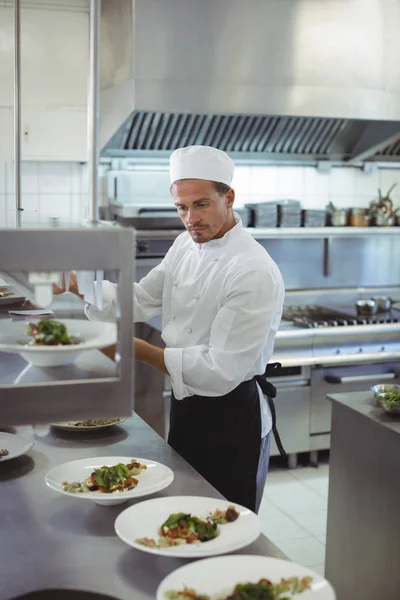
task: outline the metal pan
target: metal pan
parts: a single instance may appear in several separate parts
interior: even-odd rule
[[[378,312],[385,312],[390,311],[394,303],[396,303],[400,302],[400,300],[396,299],[392,299],[391,297],[385,296],[375,296],[370,299],[374,301],[375,301],[377,305]]]

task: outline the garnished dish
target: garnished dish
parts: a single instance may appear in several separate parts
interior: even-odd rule
[[[9,451],[6,449],[0,449],[0,460],[4,457],[9,455]]]
[[[133,459],[129,456],[117,456],[99,456],[80,459],[57,465],[48,471],[45,477],[45,484],[57,493],[70,497],[71,501],[92,502],[104,506],[114,506],[125,503],[129,500],[148,496],[164,489],[172,483],[174,475],[171,469],[164,465],[153,460],[139,457]]]
[[[26,333],[33,338],[28,344],[32,346],[47,346],[70,345],[80,343],[75,338],[69,335],[66,327],[64,324],[54,320],[47,319],[43,319],[36,324],[34,323],[29,323],[26,327]]]
[[[220,555],[233,552],[250,544],[258,538],[261,532],[261,521],[258,515],[247,508],[216,497],[190,496],[165,496],[138,503],[127,508],[119,514],[115,522],[115,530],[118,536],[123,542],[140,551],[165,557],[197,558]],[[180,590],[188,584],[195,589],[199,586],[194,582],[185,579],[166,588]],[[139,488],[143,485],[141,480]]]
[[[110,427],[117,425],[121,423],[127,419],[127,417],[114,417],[116,418],[104,419],[96,419],[81,421],[74,421],[66,422],[52,423],[52,426],[62,430],[73,431],[82,431],[95,430]]]
[[[308,568],[284,559],[262,556],[240,554],[209,558],[184,565],[167,575],[157,588],[156,600],[298,600],[336,600],[335,592],[329,582],[322,576]]]
[[[151,538],[142,538],[135,540],[139,544],[151,548],[164,548],[187,544],[197,544],[206,542],[216,538],[219,534],[218,525],[224,525],[232,522],[238,519],[240,515],[233,506],[229,506],[226,511],[218,509],[204,519],[182,512],[170,515],[166,521],[161,526],[159,530],[159,537],[158,541]]]
[[[213,596],[213,599],[217,600],[288,600],[296,594],[300,594],[311,589],[312,577],[307,576],[300,579],[299,577],[283,578],[277,583],[274,583],[268,579],[263,578],[256,583],[238,583],[229,595],[224,594]],[[167,591],[164,595],[167,600],[212,600],[211,596],[197,593],[194,589],[185,588],[181,591]]]
[[[120,463],[113,466],[104,466],[93,471],[90,476],[82,482],[74,482],[70,483],[65,481],[62,483],[64,492],[75,493],[81,493],[96,492],[109,494],[114,493],[118,493],[128,491],[133,489],[137,486],[139,482],[136,476],[140,475],[142,471],[147,469],[147,466],[140,463],[133,459],[130,463],[126,464]]]

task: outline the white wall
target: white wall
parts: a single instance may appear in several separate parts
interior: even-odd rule
[[[88,54],[88,0],[22,0],[21,5],[21,150],[23,159],[44,160],[86,160],[86,121]],[[14,58],[14,28],[13,3],[6,0],[0,3],[0,159],[10,160],[13,156],[14,135],[13,130]]]
[[[61,219],[75,221],[87,218],[89,204],[87,196],[87,165],[75,162],[52,162],[26,161],[22,163],[21,192],[22,207],[24,208],[23,222],[35,223],[48,217],[57,217]],[[0,227],[15,226],[15,205],[13,161],[0,161]],[[100,169],[100,176],[99,203],[107,203],[105,181],[102,175],[104,169]]]

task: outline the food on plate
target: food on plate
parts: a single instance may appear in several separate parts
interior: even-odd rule
[[[69,426],[80,427],[97,427],[107,425],[112,425],[117,423],[123,418],[121,417],[116,417],[118,418],[109,419],[89,420],[85,421],[73,422],[69,422],[68,424]]]
[[[9,451],[6,449],[0,449],[0,461],[2,457],[9,455]]]
[[[279,583],[274,583],[267,579],[262,579],[257,583],[239,583],[229,595],[223,594],[212,596],[217,600],[288,600],[294,595],[302,593],[311,588],[312,577],[305,577],[301,579],[297,577],[293,577],[288,579],[281,579]],[[167,600],[211,600],[211,596],[198,594],[195,590],[189,588],[185,588],[181,591],[170,591],[166,592],[165,596]]]
[[[138,484],[138,480],[134,477],[140,474],[144,470],[148,467],[141,464],[134,459],[127,465],[120,463],[111,467],[105,466],[94,470],[90,476],[82,482],[62,482],[64,491],[72,493],[85,493],[89,492],[110,493],[118,493],[134,489]]]
[[[385,390],[379,393],[375,392],[374,397],[380,402],[385,403],[388,409],[396,407],[400,405],[400,389],[394,386],[393,387],[385,386]]]
[[[68,334],[66,326],[58,321],[47,319],[42,319],[38,324],[30,323],[27,325],[26,330],[27,335],[34,337],[29,343],[29,345],[42,346],[69,345],[78,343],[78,341]]]
[[[232,522],[238,518],[239,514],[232,505],[225,511],[217,510],[204,520],[190,514],[184,513],[171,514],[165,522],[160,526],[158,542],[151,538],[142,538],[135,541],[142,545],[151,548],[165,548],[171,546],[202,543],[209,541],[217,537],[219,533],[218,526]]]

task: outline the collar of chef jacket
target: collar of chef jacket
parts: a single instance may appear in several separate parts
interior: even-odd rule
[[[210,250],[223,247],[227,245],[239,234],[242,233],[243,229],[242,221],[240,217],[237,213],[234,213],[234,217],[237,224],[225,234],[222,238],[214,239],[202,244],[197,243],[193,241],[193,243],[198,249],[203,250]]]

